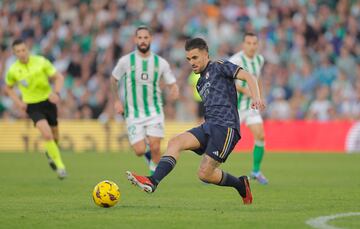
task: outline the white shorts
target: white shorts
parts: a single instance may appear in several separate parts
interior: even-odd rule
[[[239,113],[240,123],[244,123],[248,126],[254,124],[259,124],[263,123],[263,120],[259,111],[260,110],[249,109],[251,110],[247,110],[239,111]]]
[[[126,120],[126,123],[128,132],[128,136],[130,144],[132,145],[146,138],[146,136],[158,137],[163,138],[164,136],[164,120],[163,116],[154,116],[156,117],[152,117],[144,119],[138,120],[140,119],[134,120]]]

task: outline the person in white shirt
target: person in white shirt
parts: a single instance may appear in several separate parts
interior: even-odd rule
[[[141,156],[145,155],[150,169],[150,174],[154,171],[161,155],[160,150],[160,146],[161,140],[164,136],[164,116],[160,85],[162,78],[169,87],[169,96],[171,101],[177,99],[179,92],[175,77],[170,68],[169,64],[166,60],[152,52],[150,49],[152,38],[151,30],[145,26],[141,26],[136,29],[134,39],[137,49],[130,53],[121,57],[112,72],[111,81],[115,112],[124,115],[127,127],[129,141],[136,155]],[[124,92],[124,101],[120,101],[119,92],[120,87]],[[121,87],[118,86],[121,81]]]
[[[240,122],[244,122],[253,134],[255,141],[253,152],[253,168],[250,176],[262,184],[268,184],[268,179],[261,173],[260,167],[264,153],[264,134],[263,121],[260,112],[257,110],[251,109],[251,96],[246,81],[236,80],[236,88],[238,92],[238,109]],[[258,53],[258,38],[256,34],[249,32],[245,34],[242,46],[243,50],[230,57],[229,61],[242,67],[252,74],[257,77],[260,92],[261,100],[264,101],[262,90],[262,85],[260,76],[262,68],[264,65],[264,57]]]

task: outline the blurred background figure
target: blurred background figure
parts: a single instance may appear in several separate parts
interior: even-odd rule
[[[117,114],[123,114],[126,122],[129,141],[136,156],[144,156],[149,166],[150,173],[153,173],[161,157],[160,146],[161,141],[164,137],[164,126],[165,128],[163,105],[161,98],[160,82],[163,82],[169,90],[169,97],[173,100],[177,100],[179,92],[175,76],[170,68],[169,64],[165,59],[150,51],[152,40],[152,32],[147,26],[139,26],[136,30],[134,36],[136,50],[121,57],[114,68],[111,80],[112,98],[114,102],[114,109]],[[123,101],[120,98],[121,90],[125,95]],[[120,83],[123,86],[119,87]]]
[[[200,77],[200,74],[197,74],[193,72],[191,72],[188,79],[188,83],[190,87],[192,93],[192,97],[195,103],[194,112],[196,114],[197,120],[198,123],[202,123],[204,120],[204,105],[200,96],[196,88],[197,83]]]
[[[285,100],[288,102],[296,100],[296,106],[302,110],[297,112],[296,119],[305,119],[305,114],[310,114],[309,105],[315,98],[315,89],[324,84],[330,88],[328,99],[334,105],[332,113],[327,119],[353,119],[356,115],[349,113],[349,106],[344,104],[359,104],[355,86],[360,76],[359,71],[360,52],[359,31],[360,10],[358,2],[346,0],[332,1],[242,1],[229,0],[195,1],[155,0],[146,2],[142,0],[128,1],[105,0],[101,1],[88,0],[54,1],[18,1],[2,0],[0,4],[0,87],[4,84],[4,73],[15,59],[11,52],[11,44],[14,39],[23,38],[33,54],[40,54],[52,61],[56,67],[65,76],[65,84],[61,93],[64,99],[59,118],[77,119],[86,116],[95,119],[105,112],[109,98],[109,76],[119,57],[133,50],[134,46],[130,38],[138,25],[145,24],[153,29],[153,43],[151,50],[168,60],[176,76],[181,92],[188,92],[188,76],[192,73],[184,60],[184,53],[182,49],[185,37],[202,36],[209,42],[209,53],[212,59],[227,58],[239,50],[239,42],[248,30],[257,34],[261,43],[259,50],[266,60],[263,68],[264,96],[269,106],[276,101],[272,94],[273,88],[282,87],[285,91]],[[193,96],[182,94],[179,102],[171,101],[164,91],[165,117],[180,120],[190,120],[197,119],[196,114],[186,110],[193,102]],[[0,92],[0,118],[19,119],[19,114],[9,100]],[[333,84],[338,84],[339,78],[352,89],[345,95],[337,96],[338,90],[333,88]],[[267,112],[263,118],[271,118]],[[116,117],[113,112],[108,119]],[[297,99],[301,92],[303,99]],[[316,118],[311,115],[306,115],[307,118]]]
[[[253,157],[253,168],[251,172],[250,177],[257,180],[261,184],[268,184],[268,180],[260,170],[265,150],[265,136],[262,117],[259,110],[255,110],[250,107],[252,100],[251,94],[248,86],[245,81],[237,80],[236,83],[236,89],[238,93],[238,101],[237,103],[240,123],[244,123],[250,130],[254,138]],[[247,32],[244,36],[242,44],[242,50],[233,55],[229,60],[231,62],[238,65],[256,77],[258,83],[260,98],[265,104],[262,82],[262,71],[265,61],[263,56],[258,52],[259,44],[258,36],[251,32]]]

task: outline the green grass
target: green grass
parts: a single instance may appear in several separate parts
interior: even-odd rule
[[[200,158],[192,153],[184,153],[173,172],[161,183],[156,192],[150,195],[140,191],[135,187],[130,185],[126,179],[124,172],[129,169],[142,173],[147,173],[143,158],[137,158],[131,153],[126,152],[114,154],[86,153],[82,154],[67,153],[63,156],[68,168],[69,178],[60,182],[48,166],[44,155],[36,153],[23,154],[17,153],[0,153],[0,228],[148,228],[311,228],[304,223],[310,218],[348,212],[360,212],[360,155],[320,154],[267,154],[262,168],[270,180],[269,186],[262,186],[254,182],[251,183],[255,202],[250,206],[244,206],[236,191],[231,188],[225,188],[212,185],[204,185],[197,179],[196,174]],[[98,207],[92,202],[91,193],[95,184],[104,179],[113,180],[120,186],[121,200],[115,207],[108,209]],[[233,154],[221,168],[236,175],[247,174],[251,168],[251,154]],[[360,228],[360,215],[333,220],[328,224],[349,228]]]

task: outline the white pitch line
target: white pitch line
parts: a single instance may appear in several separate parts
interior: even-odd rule
[[[327,224],[328,221],[338,218],[353,216],[360,216],[360,212],[350,212],[346,213],[341,213],[333,215],[327,216],[322,216],[315,218],[310,219],[306,221],[306,223],[314,228],[321,229],[341,229],[341,228],[333,226]]]

